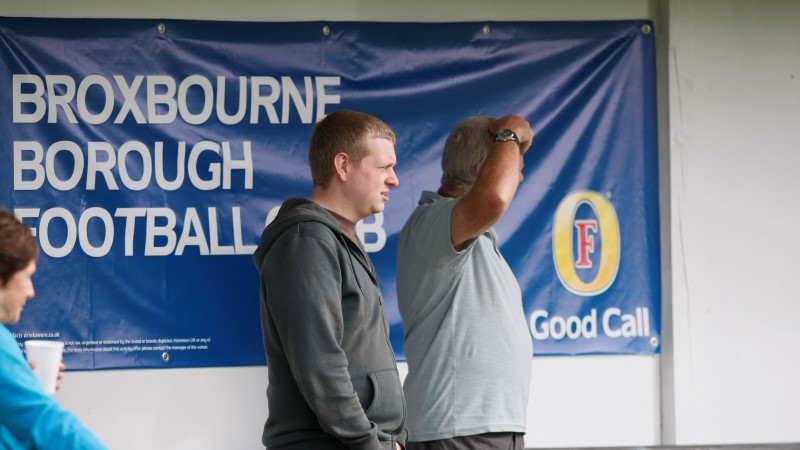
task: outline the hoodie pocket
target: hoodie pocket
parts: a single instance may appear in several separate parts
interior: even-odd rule
[[[370,421],[375,422],[381,430],[390,432],[398,428],[403,423],[404,407],[402,387],[400,383],[399,375],[396,369],[391,368],[367,373],[373,388],[374,395],[371,403],[365,412]]]

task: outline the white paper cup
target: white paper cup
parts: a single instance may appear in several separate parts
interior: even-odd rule
[[[64,343],[59,341],[39,340],[26,340],[25,345],[26,355],[29,362],[35,363],[34,373],[41,383],[46,394],[54,394],[56,390],[57,379],[63,351]]]

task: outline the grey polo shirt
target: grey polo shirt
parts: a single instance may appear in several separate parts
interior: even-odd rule
[[[407,422],[411,441],[424,441],[491,432],[525,432],[532,351],[532,342],[522,307],[520,288],[513,273],[499,251],[495,231],[490,229],[458,253],[452,248],[450,237],[450,219],[452,210],[458,199],[445,198],[427,190],[422,195],[419,205],[402,230],[398,245],[397,293],[405,336],[404,351],[410,370],[404,384],[408,413]]]

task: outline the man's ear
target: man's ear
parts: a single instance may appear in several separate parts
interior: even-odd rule
[[[335,174],[341,182],[347,181],[350,161],[349,157],[345,152],[341,152],[336,154],[334,158],[334,164]]]

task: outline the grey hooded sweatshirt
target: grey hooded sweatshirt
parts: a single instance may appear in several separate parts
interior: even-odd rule
[[[253,258],[261,277],[261,322],[268,367],[267,395],[269,410],[262,437],[263,444],[271,449],[345,449],[394,450],[394,442],[404,429],[405,405],[394,353],[389,340],[389,328],[377,277],[368,258],[342,231],[336,219],[322,207],[307,199],[294,198],[284,202],[275,220],[266,228]]]

